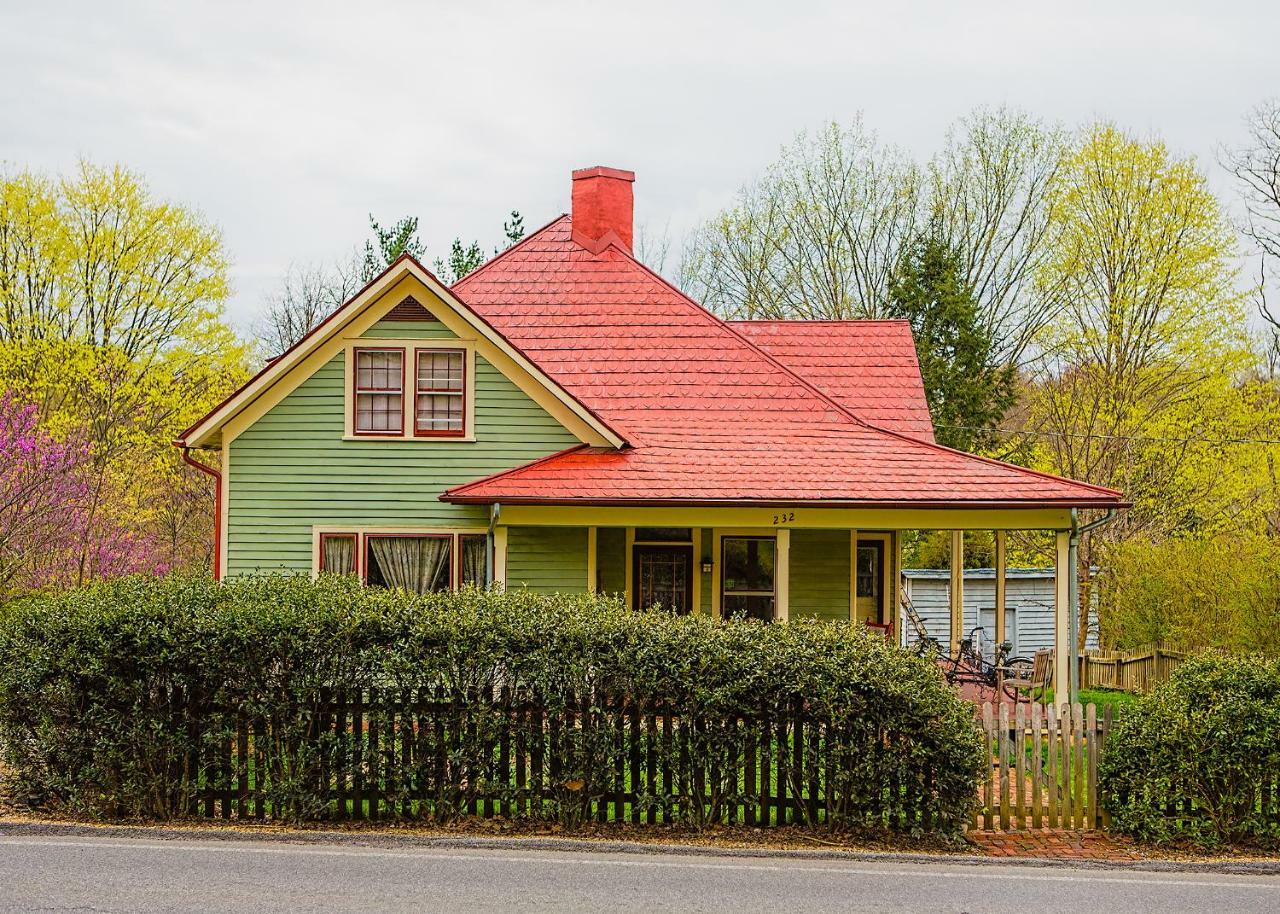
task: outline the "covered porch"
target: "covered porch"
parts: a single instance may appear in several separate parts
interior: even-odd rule
[[[993,605],[996,643],[1005,640],[1005,556],[1010,531],[1048,531],[1054,541],[1054,683],[1070,682],[1078,619],[1074,604],[1072,535],[1076,527],[1076,513],[1069,507],[986,507],[932,508],[772,506],[576,506],[496,504],[491,509],[493,581],[546,592],[596,592],[621,594],[634,607],[662,604],[680,612],[699,612],[723,619],[739,614],[763,620],[854,620],[886,632],[902,632],[901,580],[904,531],[951,531],[950,631],[930,633],[955,653],[964,637],[963,551],[965,531],[994,532],[997,571]],[[1055,690],[1064,701],[1072,690]]]

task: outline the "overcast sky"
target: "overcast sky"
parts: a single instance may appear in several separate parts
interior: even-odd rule
[[[8,165],[63,171],[82,156],[99,163],[122,162],[144,174],[158,194],[199,208],[222,228],[234,263],[231,317],[243,329],[291,262],[332,260],[365,238],[367,212],[385,221],[417,214],[432,258],[456,235],[496,244],[507,211],[518,208],[532,229],[568,209],[570,169],[598,163],[636,170],[637,221],[676,237],[727,202],[799,130],[862,113],[883,138],[926,158],[939,144],[949,122],[977,105],[1010,104],[1073,127],[1098,116],[1165,139],[1176,149],[1200,157],[1224,196],[1231,188],[1213,163],[1216,145],[1240,139],[1243,114],[1266,96],[1280,94],[1280,1],[937,2],[751,3],[551,3],[274,3],[59,3],[52,0],[0,0],[0,159]]]

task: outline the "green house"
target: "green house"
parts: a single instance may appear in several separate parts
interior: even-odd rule
[[[727,322],[707,312],[632,255],[632,172],[597,167],[573,172],[571,215],[562,215],[448,289],[411,257],[402,257],[176,441],[190,462],[218,477],[217,575],[278,571],[356,574],[370,585],[427,590],[491,584],[550,592],[617,591],[637,606],[656,604],[724,617],[852,619],[887,629],[897,624],[901,532],[922,529],[993,530],[1048,530],[1057,533],[1056,643],[1066,644],[1070,622],[1067,566],[1077,509],[1122,507],[1120,493],[951,450],[935,444],[909,328],[899,321]],[[962,606],[962,580],[953,574],[952,605]],[[216,450],[216,468],[192,454]],[[959,611],[952,616],[952,641],[961,637]]]

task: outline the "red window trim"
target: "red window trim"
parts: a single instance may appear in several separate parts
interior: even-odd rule
[[[467,350],[463,348],[445,347],[415,347],[413,351],[413,390],[412,408],[414,437],[457,438],[466,436],[468,431],[467,414],[468,363]],[[431,391],[426,393],[445,393],[451,395],[461,394],[461,427],[457,430],[419,430],[417,420],[419,391],[418,386],[419,356],[423,352],[438,353],[458,353],[462,359],[462,383],[460,392],[448,391],[439,392]]]
[[[319,536],[318,570],[322,573],[326,570],[324,566],[325,543],[327,539],[342,537],[352,539],[354,543],[353,550],[354,574],[363,581],[361,538],[359,533],[354,531],[348,532],[322,532]]]
[[[445,539],[450,541],[450,548],[451,552],[449,564],[450,579],[448,588],[450,592],[457,590],[457,578],[455,571],[458,550],[457,533],[365,533],[363,537],[364,566],[361,581],[367,585],[367,554],[370,542],[375,539],[384,538]]]
[[[351,408],[352,431],[355,436],[377,438],[399,438],[404,436],[404,410],[406,394],[406,351],[404,347],[357,347],[353,349],[351,380],[353,394]],[[381,393],[399,392],[402,399],[398,430],[360,430],[358,423],[358,398],[363,393]],[[368,352],[395,352],[401,354],[401,385],[399,389],[393,388],[369,388],[361,389],[358,383],[360,354]],[[416,392],[413,404],[416,410]]]

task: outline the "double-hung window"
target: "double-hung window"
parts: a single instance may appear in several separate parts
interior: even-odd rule
[[[425,437],[439,437],[463,436],[465,432],[465,378],[466,352],[461,349],[433,349],[415,349],[416,377],[415,388],[414,435]]]
[[[403,434],[404,416],[404,349],[366,348],[354,352],[356,373],[354,389],[355,399],[354,432],[359,435],[397,436]]]

